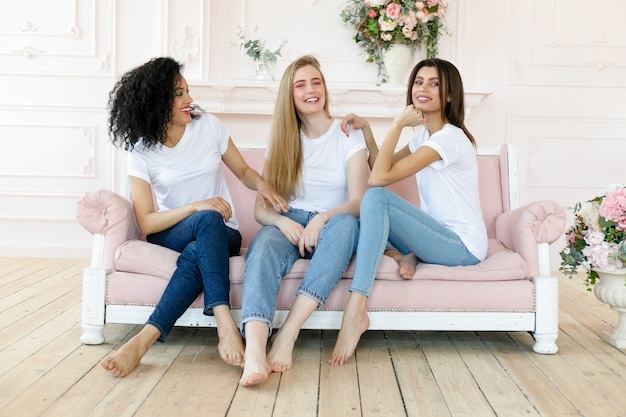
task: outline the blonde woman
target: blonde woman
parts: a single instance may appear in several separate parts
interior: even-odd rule
[[[280,213],[257,204],[255,208],[255,217],[263,226],[253,240],[247,252],[242,307],[242,333],[246,339],[245,364],[240,384],[246,387],[265,382],[271,372],[284,372],[292,368],[292,351],[302,325],[317,308],[322,305],[341,277],[354,253],[358,238],[360,201],[367,188],[368,167],[365,141],[361,130],[353,130],[348,137],[341,129],[341,123],[330,116],[326,84],[318,62],[314,57],[305,56],[296,60],[287,67],[281,79],[273,120],[263,176],[289,204],[289,211]],[[311,260],[288,316],[273,340],[270,351],[266,355],[266,346],[271,333],[276,299],[282,279],[300,257]]]

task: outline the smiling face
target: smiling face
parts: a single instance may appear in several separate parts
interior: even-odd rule
[[[437,69],[435,67],[423,66],[417,73],[411,90],[413,103],[416,109],[423,111],[425,113],[440,113],[442,105],[440,97],[440,87],[441,85]]]
[[[297,112],[302,115],[316,113],[323,111],[326,100],[326,93],[321,73],[313,65],[307,65],[298,69],[294,72],[293,83],[293,98],[295,107]]]
[[[174,91],[174,98],[172,106],[172,112],[171,125],[185,125],[191,122],[191,108],[190,106],[193,101],[192,97],[189,94],[188,85],[184,77],[182,75],[177,78]]]

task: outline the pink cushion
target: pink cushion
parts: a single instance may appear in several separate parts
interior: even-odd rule
[[[139,240],[130,240],[121,245],[116,251],[115,256],[115,266],[116,270],[121,271],[138,273],[146,275],[152,275],[169,280],[175,269],[179,253],[162,246]]]
[[[488,257],[477,265],[469,266],[450,267],[428,264],[418,264],[414,279],[429,280],[464,281],[490,281],[517,280],[529,278],[525,262],[519,255],[506,249],[496,240],[490,238]],[[138,240],[132,240],[125,243],[118,248],[115,258],[115,266],[118,271],[138,273],[152,275],[169,280],[176,267],[176,263],[179,253],[161,246]],[[388,256],[382,256],[376,280],[401,281],[398,264]],[[230,258],[230,279],[232,284],[243,282],[244,262],[244,256],[238,256]],[[290,272],[285,276],[289,279],[299,279],[303,277],[310,261],[301,259],[295,263]],[[353,258],[342,278],[354,278],[355,259]]]
[[[466,266],[449,267],[431,264],[418,264],[414,279],[429,280],[464,281],[504,281],[528,279],[529,275],[526,263],[520,255],[505,248],[501,243],[494,239],[489,239],[488,246],[488,255],[486,259],[476,265]]]

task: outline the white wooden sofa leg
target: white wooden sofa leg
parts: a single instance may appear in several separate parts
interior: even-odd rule
[[[535,277],[533,280],[536,286],[536,312],[534,337],[535,341],[533,349],[536,353],[545,354],[555,354],[558,350],[556,343],[558,336],[559,292],[559,282],[557,277],[549,276],[543,276],[541,277]]]
[[[104,337],[103,333],[105,320],[105,294],[106,270],[99,268],[86,267],[83,271],[82,308],[82,314],[81,327],[83,332],[80,338],[81,342],[85,344],[100,344],[104,342]]]

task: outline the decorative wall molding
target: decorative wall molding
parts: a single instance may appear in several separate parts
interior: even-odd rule
[[[609,87],[626,87],[626,81],[623,76],[626,65],[626,44],[624,36],[622,17],[626,9],[624,3],[615,3],[609,12],[607,8],[600,8],[592,19],[602,22],[596,25],[589,24],[589,16],[579,11],[589,8],[585,0],[531,0],[515,0],[512,16],[513,21],[511,25],[514,51],[511,57],[511,75],[513,83],[527,85],[572,86],[583,85]]]
[[[16,26],[4,24],[0,32],[0,57],[3,61],[0,70],[1,75],[62,74],[70,73],[87,75],[92,74],[100,74],[106,66],[101,63],[107,60],[102,53],[110,53],[114,46],[113,41],[115,0],[68,0],[51,2],[41,1],[32,1],[20,8],[8,2],[0,3],[0,14],[13,15],[21,24]]]
[[[206,111],[213,113],[263,115],[269,115],[273,114],[278,83],[259,84],[236,84],[217,83],[208,85],[190,85],[190,92],[195,102]],[[328,86],[331,111],[335,116],[342,116],[349,113],[356,113],[362,116],[372,117],[389,118],[395,117],[405,106],[406,92],[404,88],[395,88],[329,84]],[[486,91],[470,91],[465,93],[466,109],[466,118],[470,117],[472,109],[491,93]]]
[[[539,190],[558,189],[579,189],[598,190],[612,182],[623,181],[623,155],[626,155],[626,141],[623,133],[626,129],[626,120],[622,119],[535,117],[522,117],[512,116],[507,119],[507,140],[517,145],[520,156],[520,186]]]
[[[66,124],[43,124],[37,125],[0,123],[0,143],[5,151],[0,158],[0,178],[43,178],[48,179],[53,177],[60,178],[81,178],[92,177],[94,172],[93,164],[95,151],[94,144],[95,126],[78,126]],[[66,149],[64,162],[60,163],[55,157],[54,148]],[[28,153],[15,151],[20,147],[25,147],[29,149]],[[12,141],[8,138],[19,138],[19,141]]]

